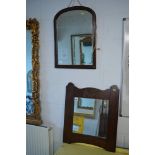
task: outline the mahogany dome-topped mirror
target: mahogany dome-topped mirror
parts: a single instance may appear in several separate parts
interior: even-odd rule
[[[95,12],[91,9],[87,7],[81,6],[76,6],[72,7],[69,7],[62,10],[57,13],[54,18],[54,27],[55,49],[55,67],[58,68],[70,68],[91,69],[95,69],[96,67],[96,16]]]
[[[117,87],[118,86],[111,86],[109,89],[103,90],[98,89],[94,88],[78,88],[71,83],[69,83],[66,87],[66,93],[65,114],[64,127],[63,142],[70,143],[78,142],[83,143],[91,144],[104,148],[109,151],[115,152],[116,144],[117,125],[118,115],[118,109],[119,91]]]

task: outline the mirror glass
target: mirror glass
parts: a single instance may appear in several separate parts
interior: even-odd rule
[[[109,101],[110,100],[106,100],[89,98],[74,97],[74,112],[73,121],[72,132],[86,135],[96,136],[106,138],[107,136],[107,131],[108,123],[107,125],[108,119]]]
[[[31,30],[26,30],[26,81],[27,79],[26,84],[27,87],[26,92],[26,115],[30,115],[34,113],[34,107],[32,101],[32,35]]]
[[[77,35],[71,35],[71,47],[72,63],[74,65],[92,65],[93,63],[93,52],[92,39],[91,34],[81,34]]]
[[[30,19],[26,20],[26,87],[26,123],[28,124],[41,125],[42,121],[41,122],[40,110],[41,112],[40,103],[40,93],[39,95],[40,90],[39,71],[40,67],[39,58],[39,22],[34,18],[28,18]]]
[[[57,67],[61,67],[66,68],[64,67],[71,68],[87,68],[88,65],[90,69],[91,68],[96,68],[95,59],[95,30],[94,18],[95,18],[91,12],[86,10],[71,10],[70,8],[70,11],[66,11],[55,17],[55,54],[56,58],[55,59],[55,66]]]

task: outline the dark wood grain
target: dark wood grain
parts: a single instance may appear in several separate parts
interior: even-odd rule
[[[55,68],[60,68],[73,69],[71,68],[78,69],[96,69],[96,15],[94,11],[90,8],[82,6],[72,6],[74,7],[69,7],[61,10],[55,15],[54,20],[54,39],[55,55]],[[73,11],[74,10],[84,10],[90,12],[92,15],[92,29],[93,41],[92,45],[93,43],[93,64],[91,65],[62,65],[58,64],[58,52],[57,35],[57,25],[56,25],[58,17],[64,13],[69,11]],[[72,62],[73,64],[73,59]]]
[[[66,97],[65,106],[64,125],[63,142],[69,143],[78,142],[91,144],[104,148],[109,151],[115,152],[116,144],[117,122],[118,116],[118,109],[119,91],[117,87],[118,86],[113,86],[109,89],[105,90],[102,90],[94,88],[86,88],[80,89],[75,86],[71,83],[69,83],[66,87]],[[75,133],[72,132],[73,121],[74,105],[74,97],[79,97],[92,98],[105,100],[109,100],[109,110],[107,122],[108,122],[107,135],[107,137],[105,138],[101,137],[97,137],[88,135],[84,135]]]

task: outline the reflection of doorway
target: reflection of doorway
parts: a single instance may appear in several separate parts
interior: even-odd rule
[[[102,100],[102,105],[100,106],[99,113],[99,129],[98,136],[103,137],[107,137],[108,122],[108,101],[104,102],[106,101]]]
[[[90,34],[78,34],[76,35],[71,35],[71,56],[72,64],[77,65],[92,65],[93,63],[93,54],[92,39],[92,35]]]
[[[86,64],[91,65],[89,64],[93,64],[93,60],[92,57],[93,59],[92,50],[92,43],[91,36],[87,36],[83,38],[80,40],[80,63],[81,65]]]

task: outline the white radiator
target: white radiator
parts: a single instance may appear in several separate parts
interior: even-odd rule
[[[26,155],[53,155],[53,135],[52,128],[51,128],[40,126],[28,125],[27,123],[26,128]]]

